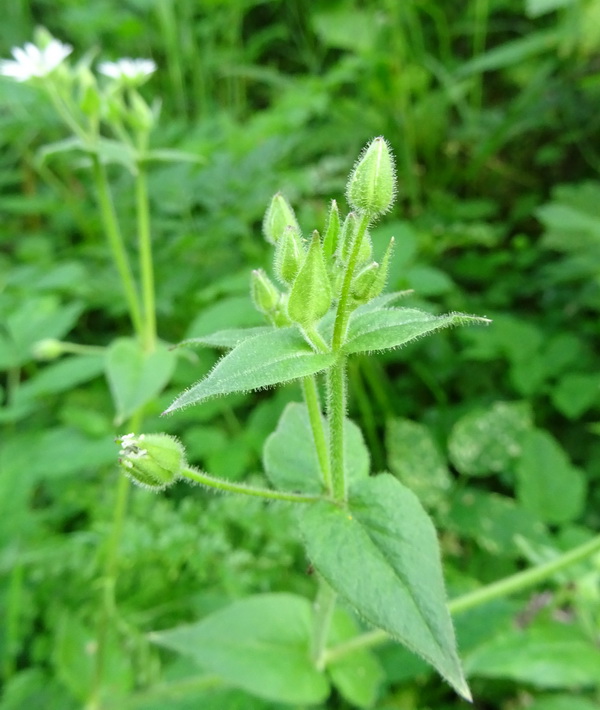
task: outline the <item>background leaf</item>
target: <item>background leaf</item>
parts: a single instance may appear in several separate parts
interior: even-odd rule
[[[322,702],[330,692],[324,675],[316,670],[310,659],[310,642],[312,631],[312,613],[310,604],[306,599],[289,594],[265,594],[240,600],[210,615],[197,623],[151,634],[153,641],[192,658],[204,668],[220,676],[228,682],[260,697],[283,702],[312,704]]]

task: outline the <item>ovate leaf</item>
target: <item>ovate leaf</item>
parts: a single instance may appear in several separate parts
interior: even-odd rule
[[[344,351],[348,354],[389,349],[404,345],[421,337],[446,327],[475,323],[488,323],[487,319],[458,313],[436,316],[416,309],[406,308],[383,308],[373,311],[355,312],[350,320]]]
[[[529,433],[524,443],[523,453],[517,465],[517,497],[523,507],[535,514],[542,520],[548,523],[562,523],[574,520],[581,514],[585,502],[586,488],[586,480],[581,471],[573,466],[556,440],[547,431],[535,430]]]
[[[318,372],[330,366],[336,357],[331,353],[317,353],[313,351],[296,328],[282,328],[264,333],[242,342],[222,358],[208,375],[178,397],[164,413],[169,413],[215,396],[258,389],[274,385]]]
[[[216,674],[235,687],[241,688],[260,697],[280,702],[299,704],[315,704],[324,701],[330,691],[324,673],[318,672],[310,658],[310,642],[312,635],[312,609],[308,600],[291,594],[264,594],[239,600],[196,623],[152,634],[153,641],[191,658],[206,670]]]
[[[163,344],[159,343],[154,351],[146,353],[139,342],[132,339],[122,338],[113,342],[107,351],[105,363],[106,374],[116,410],[116,423],[120,424],[142,406],[158,395],[169,380],[174,369],[176,355]]]
[[[303,508],[300,517],[300,526],[309,556],[316,568],[339,595],[370,623],[382,629],[433,665],[448,682],[465,698],[470,698],[470,693],[460,666],[452,624],[447,609],[438,542],[432,522],[413,493],[387,473],[358,482],[352,487],[347,508],[325,500]]]
[[[288,403],[275,430],[266,441],[263,453],[263,460],[266,473],[273,485],[280,490],[295,490],[308,493],[318,493],[322,491],[321,475],[311,429],[307,407],[299,403]],[[344,435],[346,476],[351,482],[369,476],[369,455],[359,428],[346,418]],[[326,439],[328,439],[327,423],[323,421]]]
[[[524,629],[515,628],[496,637],[469,654],[465,662],[470,674],[484,677],[509,679],[522,683],[530,683],[540,688],[587,687],[594,687],[598,684],[600,664],[600,651],[577,627],[556,623],[542,622]]]

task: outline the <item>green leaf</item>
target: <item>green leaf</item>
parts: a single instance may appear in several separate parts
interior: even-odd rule
[[[231,349],[237,345],[257,335],[265,334],[269,332],[273,332],[275,329],[269,326],[259,326],[251,328],[232,328],[223,330],[204,336],[190,338],[178,343],[177,347],[192,345],[196,345],[208,347]]]
[[[163,344],[159,343],[153,352],[147,353],[138,342],[132,339],[123,338],[115,340],[107,350],[105,364],[106,374],[116,410],[116,424],[120,425],[131,415],[161,392],[163,388],[169,381],[175,365],[176,355]]]
[[[208,375],[178,397],[164,413],[169,413],[215,396],[258,389],[306,376],[324,370],[334,362],[335,356],[331,353],[315,353],[306,342],[296,328],[283,328],[261,334],[241,343],[223,357]]]
[[[312,632],[312,610],[309,601],[294,595],[281,593],[251,596],[238,601],[206,617],[198,623],[151,634],[151,638],[154,642],[190,657],[204,668],[216,674],[228,683],[261,697],[281,702],[315,704],[324,701],[330,691],[324,674],[317,671],[310,658],[310,643]]]
[[[37,166],[40,167],[51,157],[63,153],[75,151],[87,152],[87,148],[83,141],[77,137],[71,137],[66,139],[61,140],[47,144],[38,149],[36,153],[35,160]]]
[[[339,595],[370,623],[382,629],[426,660],[465,698],[471,697],[460,666],[451,619],[447,610],[438,542],[433,524],[414,494],[387,473],[357,482],[351,489],[347,509],[326,500],[302,508],[300,512],[300,527],[310,558],[319,572]]]
[[[517,497],[523,507],[535,514],[542,520],[548,523],[565,523],[576,519],[581,513],[585,504],[586,488],[586,480],[582,472],[571,464],[562,448],[547,431],[535,430],[529,433],[524,443],[523,454],[517,465]]]
[[[600,665],[600,651],[577,627],[557,623],[543,622],[526,628],[514,628],[484,644],[466,657],[465,666],[470,674],[483,677],[509,679],[522,683],[529,683],[541,688],[596,687],[598,682]]]
[[[343,697],[355,707],[364,708],[371,708],[376,701],[380,685],[384,679],[384,673],[376,657],[369,649],[361,648],[327,665],[327,669],[334,685]],[[328,641],[329,646],[337,645],[350,640],[359,635],[360,630],[355,620],[345,609],[337,608],[333,616]]]
[[[307,407],[299,403],[289,403],[283,412],[276,429],[268,438],[264,445],[263,462],[266,473],[273,485],[280,490],[297,491],[308,493],[318,493],[323,490],[318,459],[313,442],[313,437]],[[369,475],[369,455],[360,430],[352,421],[346,419],[344,432],[346,476],[349,481],[356,481]],[[328,439],[327,425],[324,420],[325,435]]]
[[[421,424],[405,419],[395,419],[387,421],[386,432],[386,445],[390,470],[401,482],[412,490],[426,507],[437,506],[447,494],[451,486],[452,482],[445,460],[442,456],[428,428]]]
[[[551,394],[552,402],[559,411],[570,419],[576,419],[588,410],[598,399],[600,395],[600,377],[596,374],[568,373],[561,378],[553,389]]]
[[[448,442],[450,460],[459,472],[467,476],[486,476],[501,473],[510,469],[521,453],[523,438],[532,426],[531,412],[528,404],[524,402],[497,402],[487,409],[477,409],[469,412],[455,423]]]
[[[456,313],[439,316],[432,315],[416,309],[404,308],[383,308],[375,311],[360,312],[356,311],[351,317],[345,344],[343,349],[347,354],[382,350],[400,346],[443,328],[458,325],[474,323],[488,323],[487,319]]]
[[[443,515],[441,523],[445,529],[475,540],[481,547],[494,555],[510,557],[521,557],[521,551],[517,541],[519,537],[543,544],[549,542],[546,527],[532,514],[515,503],[512,498],[471,488],[466,488],[455,493],[450,500],[448,509]]]
[[[600,704],[584,697],[575,696],[572,692],[565,694],[553,694],[537,696],[530,705],[527,706],[527,710],[600,710]]]

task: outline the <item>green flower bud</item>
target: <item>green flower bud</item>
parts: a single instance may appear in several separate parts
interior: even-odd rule
[[[323,244],[323,249],[325,258],[328,259],[332,257],[336,250],[340,236],[341,229],[339,212],[336,201],[332,200],[329,213],[327,226],[324,237]]]
[[[394,241],[392,237],[384,256],[381,264],[373,262],[360,271],[354,278],[352,284],[352,295],[358,301],[365,303],[380,295],[386,284]]]
[[[156,491],[164,489],[176,481],[187,464],[184,447],[176,438],[166,434],[146,434],[136,435],[131,433],[116,439],[121,445],[119,462],[125,474],[129,476],[133,482],[139,485]]]
[[[348,180],[346,191],[347,200],[353,209],[372,218],[382,215],[390,209],[395,197],[396,187],[395,170],[390,147],[383,137],[377,137],[368,144],[361,154]]]
[[[55,338],[47,338],[36,342],[32,348],[32,353],[34,358],[40,360],[54,360],[64,353],[63,343]]]
[[[269,315],[275,311],[280,301],[280,293],[262,269],[252,271],[251,282],[251,297],[254,304],[258,311],[264,314]]]
[[[305,260],[292,286],[289,296],[287,309],[288,315],[292,321],[297,323],[302,327],[309,327],[325,315],[329,309],[332,299],[332,292],[319,233],[315,231]]]
[[[286,226],[276,245],[273,266],[275,274],[281,283],[289,285],[293,282],[301,267],[305,258],[305,252],[301,237],[293,226]]]
[[[138,92],[134,90],[130,92],[129,97],[130,106],[127,115],[128,123],[135,129],[145,131],[149,131],[152,127],[156,118],[155,113]]]
[[[350,254],[355,236],[358,228],[358,218],[356,212],[349,212],[345,219],[342,226],[338,247],[338,256],[342,262],[346,262]]]
[[[101,106],[101,100],[96,79],[89,67],[81,63],[77,69],[77,77],[79,84],[80,93],[79,100],[79,106],[82,112],[90,117],[94,117],[99,114]]]
[[[280,193],[276,193],[273,198],[264,216],[262,227],[263,234],[266,240],[272,244],[276,244],[281,238],[284,232],[288,227],[294,230],[297,236],[301,237],[301,231],[292,208],[286,200]]]

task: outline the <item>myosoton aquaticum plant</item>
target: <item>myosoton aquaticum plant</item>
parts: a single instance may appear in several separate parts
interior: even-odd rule
[[[352,700],[352,675],[369,685],[369,658],[358,640],[354,654],[346,652],[342,666],[335,646],[359,638],[356,623],[344,609],[353,608],[360,619],[427,660],[464,699],[471,696],[460,665],[452,622],[447,607],[438,542],[432,522],[414,493],[387,472],[371,476],[368,455],[358,427],[347,418],[347,362],[353,355],[400,347],[442,328],[487,320],[457,313],[435,316],[420,310],[395,306],[402,293],[383,293],[393,240],[379,262],[374,260],[369,229],[393,204],[396,189],[393,159],[387,142],[378,136],[365,148],[349,177],[346,194],[351,210],[343,220],[334,200],[323,236],[316,231],[304,239],[293,210],[280,193],[274,196],[264,218],[263,232],[274,250],[273,271],[277,285],[260,269],[252,273],[251,298],[269,323],[263,327],[225,330],[192,342],[229,350],[208,375],[181,394],[165,412],[170,413],[220,395],[255,390],[299,379],[305,402],[289,404],[264,448],[264,468],[272,488],[258,488],[213,477],[188,465],[181,444],[164,434],[128,435],[121,438],[121,467],[135,482],[159,490],[182,477],[221,490],[295,503],[299,531],[319,584],[315,603],[291,594],[260,595],[240,600],[192,625],[154,634],[158,643],[194,656],[203,667],[249,692],[281,702],[318,703],[327,698],[331,682]],[[319,392],[326,392],[323,409]]]

